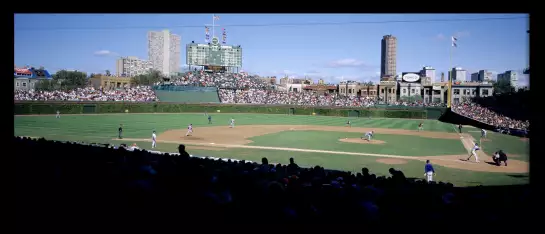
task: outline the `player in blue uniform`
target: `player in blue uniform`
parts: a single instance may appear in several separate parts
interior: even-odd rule
[[[368,132],[363,136],[360,138],[364,140],[370,141],[374,133],[374,131],[369,131],[371,132]]]

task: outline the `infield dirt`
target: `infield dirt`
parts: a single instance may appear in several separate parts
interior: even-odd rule
[[[248,138],[285,131],[317,131],[350,132],[364,133],[369,131],[373,131],[377,134],[405,135],[443,139],[459,139],[468,151],[472,148],[475,141],[471,135],[467,134],[436,132],[409,130],[394,129],[346,127],[338,126],[289,125],[241,125],[231,129],[227,126],[204,127],[194,128],[192,136],[185,136],[188,130],[182,129],[168,130],[158,135],[157,142],[169,143],[186,144],[188,149],[219,150],[231,148],[246,148],[291,151],[354,155],[381,157],[377,162],[388,164],[401,164],[406,163],[405,160],[412,160],[425,161],[429,159],[436,165],[467,170],[489,172],[520,173],[527,173],[529,165],[525,162],[517,160],[508,160],[509,167],[491,165],[492,159],[481,151],[478,155],[482,163],[463,161],[463,159],[467,159],[468,155],[449,155],[422,157],[365,153],[344,152],[321,150],[288,148],[257,146],[252,146],[246,145],[253,142]],[[338,139],[345,142],[365,144],[364,141],[358,138]],[[374,140],[366,144],[385,144],[385,142],[381,142]],[[148,139],[126,139],[124,140],[145,141],[151,141]]]

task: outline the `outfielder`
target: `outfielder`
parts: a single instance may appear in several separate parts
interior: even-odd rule
[[[230,128],[234,128],[235,126],[235,122],[234,118],[231,118],[230,123]]]
[[[435,174],[435,173],[434,169],[429,160],[426,160],[425,171],[425,175],[427,179],[427,182],[429,182],[433,181],[433,177]]]
[[[423,129],[423,122],[420,122],[418,126],[418,131],[424,130]]]
[[[481,129],[481,138],[486,138],[487,136],[487,131],[485,129]]]
[[[189,124],[188,126],[188,130],[186,134],[186,136],[190,136],[193,132],[192,124]]]
[[[474,156],[476,160],[474,160],[478,163],[479,161],[476,151],[480,150],[480,148],[478,144],[479,143],[475,143],[474,147],[473,147],[469,156],[467,160],[468,162],[469,160],[472,156]]]
[[[351,127],[351,122],[349,119],[346,124],[347,127]]]
[[[60,118],[60,112],[58,109],[56,112],[56,117],[57,119]]]
[[[212,124],[212,118],[209,114],[208,117],[208,124]]]
[[[368,141],[370,141],[373,135],[374,131],[369,131],[371,132],[368,132],[363,136],[360,138]]]
[[[154,130],[152,133],[152,149],[155,148],[156,148],[156,133]]]

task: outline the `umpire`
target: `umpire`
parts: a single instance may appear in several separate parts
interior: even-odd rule
[[[500,151],[495,152],[493,158],[494,163],[498,166],[501,166],[501,162],[504,162],[505,166],[507,166],[507,156],[502,150],[498,150]]]

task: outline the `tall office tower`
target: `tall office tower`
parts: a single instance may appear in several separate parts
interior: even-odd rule
[[[504,80],[510,83],[513,88],[518,89],[518,81],[517,72],[512,70],[509,70],[505,72],[497,75],[497,81]]]
[[[392,77],[392,78],[396,76],[396,72],[397,44],[397,40],[395,36],[389,35],[385,35],[381,42],[381,78]]]
[[[149,60],[152,64],[154,70],[160,71],[163,75],[168,76],[172,75],[174,73],[179,72],[181,56],[180,51],[181,47],[180,45],[181,41],[181,37],[177,35],[173,34],[168,30],[158,31],[152,31],[148,32],[148,52]]]
[[[129,56],[127,57],[123,57],[119,58],[116,62],[116,76],[134,77],[135,76],[145,74],[150,71],[153,67],[151,63],[151,62],[139,59],[139,58],[133,56]]]

